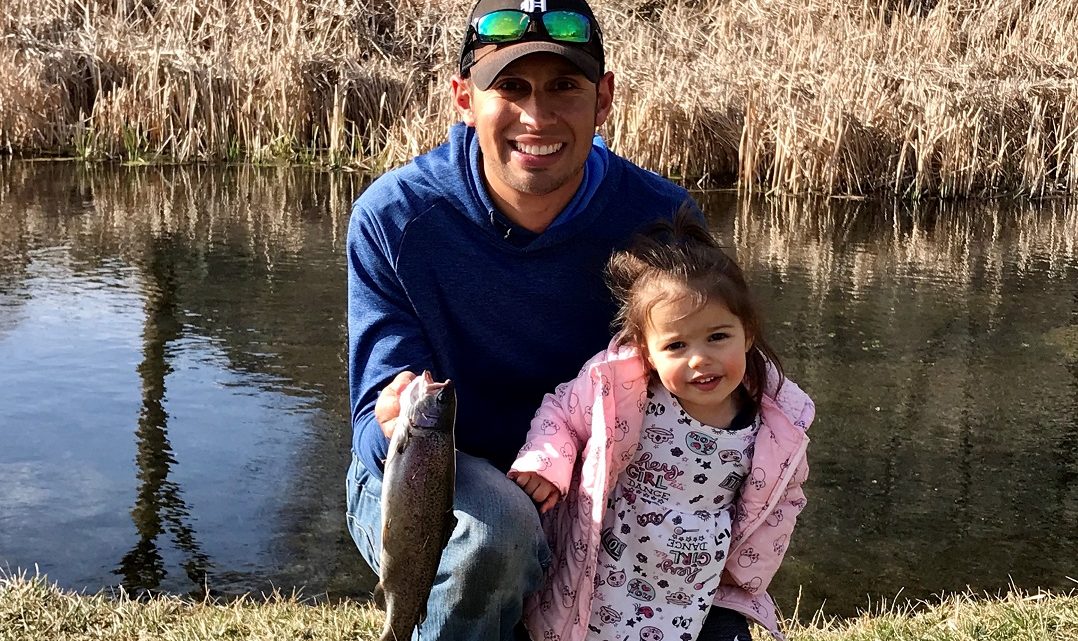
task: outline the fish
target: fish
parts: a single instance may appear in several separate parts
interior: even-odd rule
[[[380,582],[377,590],[383,596],[386,615],[380,641],[405,641],[411,638],[413,630],[426,615],[426,607],[443,551],[456,524],[454,513],[456,392],[452,381],[435,382],[429,371],[425,371],[405,388],[401,395],[401,413],[391,439],[384,468],[381,500],[382,512],[382,541],[380,553]]]

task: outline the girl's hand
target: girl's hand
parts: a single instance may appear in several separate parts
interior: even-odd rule
[[[560,498],[560,492],[555,485],[535,472],[510,472],[510,478],[516,482],[539,506],[540,513],[545,513],[555,505]]]

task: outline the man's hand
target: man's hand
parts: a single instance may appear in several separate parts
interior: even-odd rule
[[[510,472],[510,478],[516,482],[539,506],[540,513],[545,513],[555,505],[560,498],[560,492],[554,484],[536,473],[530,472]]]
[[[409,383],[417,377],[415,373],[408,371],[402,371],[386,387],[381,390],[374,409],[375,417],[386,437],[391,439],[400,413],[400,396]]]

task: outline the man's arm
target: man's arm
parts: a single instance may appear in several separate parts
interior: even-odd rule
[[[363,464],[374,474],[380,475],[388,447],[387,433],[393,428],[389,424],[399,410],[397,395],[407,381],[397,377],[403,372],[418,372],[433,368],[430,349],[414,309],[395,271],[397,238],[386,230],[378,216],[369,207],[370,203],[387,202],[385,191],[373,185],[353,206],[347,239],[349,380],[353,437],[352,448]]]

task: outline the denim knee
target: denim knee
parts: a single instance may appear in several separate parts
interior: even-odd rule
[[[503,591],[514,594],[523,595],[539,587],[538,582],[542,575],[544,551],[547,557],[550,553],[544,541],[537,540],[536,532],[542,532],[525,520],[501,520],[493,522],[483,522],[473,518],[466,518],[457,526],[462,550],[466,554],[457,570],[462,573],[462,580],[472,580],[485,591]]]
[[[455,513],[459,521],[446,550],[454,559],[448,559],[455,569],[462,588],[461,600],[466,599],[469,593],[480,594],[488,590],[505,593],[507,598],[518,598],[538,588],[545,568],[550,563],[550,551],[540,524],[537,510],[530,498],[501,472],[484,461],[479,467],[468,456],[458,454],[458,493]],[[489,591],[483,601],[489,602]]]

